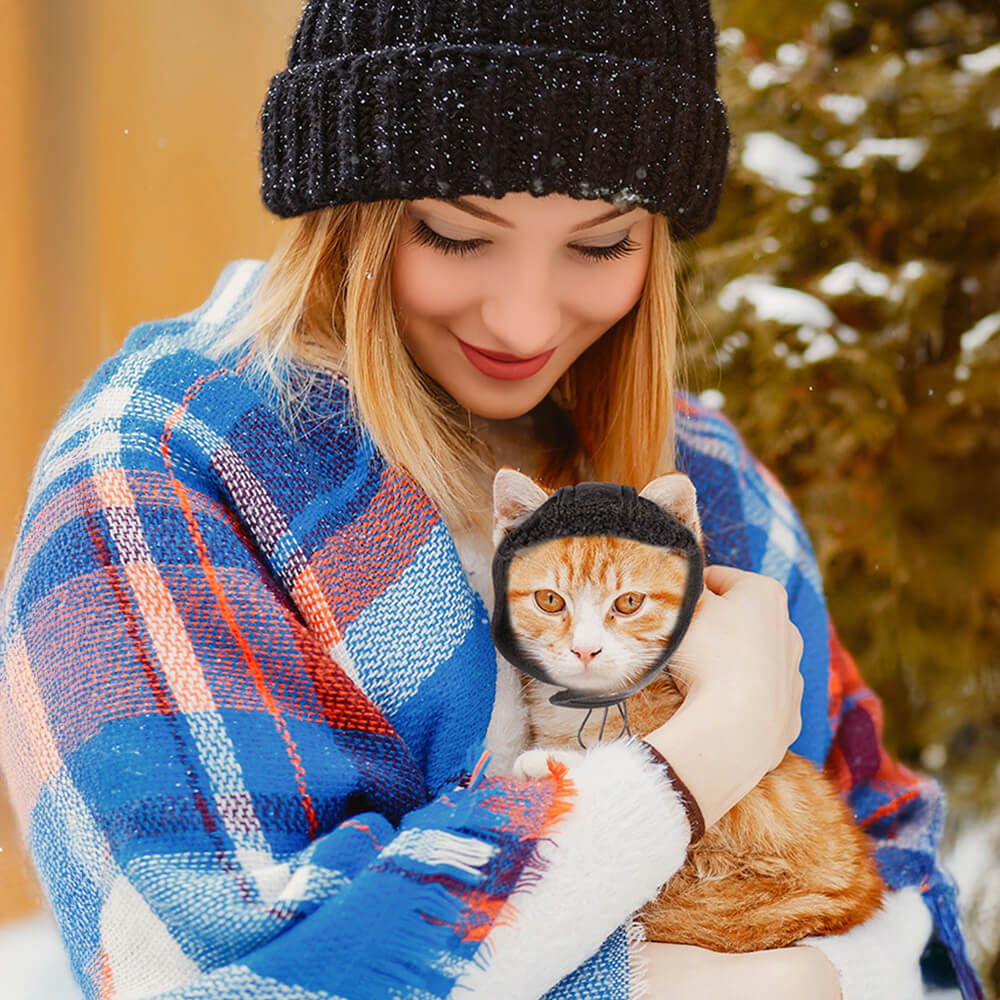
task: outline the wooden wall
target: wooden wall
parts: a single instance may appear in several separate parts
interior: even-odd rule
[[[113,352],[136,322],[179,314],[203,302],[224,264],[235,257],[268,257],[282,225],[263,209],[259,197],[257,117],[271,74],[283,68],[301,5],[293,0],[0,0],[0,87],[6,111],[0,160],[0,195],[4,235],[0,242],[0,343],[4,364],[0,365],[0,562],[6,567],[34,459],[59,412],[105,356]],[[38,891],[19,847],[16,829],[0,787],[0,922],[24,915],[40,905]]]

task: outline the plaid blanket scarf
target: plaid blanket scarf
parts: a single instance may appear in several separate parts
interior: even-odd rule
[[[311,393],[309,427],[293,438],[239,366],[209,361],[205,350],[246,306],[263,270],[260,261],[229,264],[205,305],[180,318],[138,326],[64,413],[41,456],[3,592],[0,674],[0,757],[26,841],[86,997],[446,997],[518,886],[528,885],[534,848],[574,805],[571,781],[521,785],[506,778],[468,777],[491,716],[496,668],[485,608],[466,582],[451,538],[432,503],[413,481],[387,465],[348,414],[346,386],[336,378],[319,379]],[[967,998],[980,995],[959,933],[954,890],[934,857],[944,809],[938,786],[892,762],[880,745],[881,711],[828,622],[819,576],[805,531],[785,495],[722,417],[681,399],[677,458],[703,498],[708,560],[769,574],[783,583],[804,642],[803,729],[793,748],[832,773],[862,826],[876,839],[882,873],[889,887],[919,885]],[[625,929],[620,929],[549,997],[627,997],[629,961]]]

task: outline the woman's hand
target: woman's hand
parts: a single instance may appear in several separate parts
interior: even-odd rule
[[[842,1000],[838,972],[822,952],[807,946],[746,953],[719,953],[693,946],[650,942],[643,946],[642,954],[647,963],[647,996],[652,1000],[702,1000],[708,996],[714,1000],[831,1000]]]
[[[694,795],[709,827],[739,800],[776,766],[801,729],[800,708],[804,682],[798,669],[803,647],[801,635],[789,619],[786,589],[770,577],[733,568],[714,566],[705,569],[705,590],[691,625],[669,667],[687,693],[683,705],[669,721],[645,737],[669,762]]]

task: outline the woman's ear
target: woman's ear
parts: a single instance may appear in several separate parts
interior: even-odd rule
[[[513,469],[505,467],[498,470],[495,476],[493,486],[493,543],[497,546],[506,533],[515,523],[534,511],[548,498],[549,494],[531,478]]]
[[[639,495],[650,500],[674,516],[693,531],[700,545],[702,540],[701,527],[697,509],[696,491],[690,478],[679,472],[672,472],[654,479],[641,490]]]

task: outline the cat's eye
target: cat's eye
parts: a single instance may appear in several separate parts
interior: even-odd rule
[[[534,592],[534,598],[539,608],[544,611],[550,613],[556,613],[562,611],[565,607],[565,602],[563,598],[552,590],[538,590]]]
[[[615,600],[614,605],[615,610],[624,615],[632,614],[640,608],[643,604],[645,595],[637,592],[628,592],[621,595]]]

